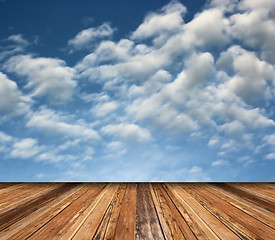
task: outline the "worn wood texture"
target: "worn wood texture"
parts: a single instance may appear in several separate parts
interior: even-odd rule
[[[128,240],[134,239],[141,240],[151,239],[162,240],[177,239],[181,240],[210,239],[230,240],[239,239],[275,239],[275,183],[270,183],[0,183],[0,240],[27,239],[74,239],[79,240],[83,239]]]

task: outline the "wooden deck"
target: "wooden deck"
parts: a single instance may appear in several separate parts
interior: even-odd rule
[[[141,240],[150,239],[220,239],[224,240],[239,239],[275,239],[275,218],[274,211],[275,183],[158,183],[0,183],[0,239],[35,239],[39,240],[46,239],[73,239],[77,240],[86,239],[111,239],[126,240],[137,239]]]

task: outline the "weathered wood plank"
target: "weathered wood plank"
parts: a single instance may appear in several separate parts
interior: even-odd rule
[[[157,196],[153,187],[154,184],[150,184],[149,187],[152,198],[157,214],[160,224],[160,226],[165,237],[165,239],[172,239],[172,234],[168,225],[166,221],[165,220],[164,214],[162,208],[162,207]]]
[[[126,190],[126,191],[122,204],[120,213],[115,234],[114,239],[121,240],[125,240],[134,239],[135,230],[136,214],[136,184],[132,183],[128,183]]]
[[[112,201],[109,206],[99,227],[98,228],[96,233],[93,239],[99,240],[100,239],[104,239],[109,240],[114,238],[116,228],[120,211],[121,209],[121,205],[123,200],[124,194],[125,196],[126,185],[125,183],[121,183]]]
[[[224,239],[228,240],[239,239],[274,239],[275,233],[275,218],[274,209],[275,183],[108,183],[0,183],[0,239],[6,240],[23,239],[67,239],[93,239],[98,240],[125,239],[129,240],[154,239],[188,239],[192,240],[199,239]]]
[[[92,185],[93,186],[89,186],[88,191],[79,198],[73,202],[70,206],[65,209],[56,216],[49,222],[31,236],[30,235],[29,239],[56,239],[62,236],[62,231],[65,231],[69,229],[76,220],[77,218],[81,216],[82,212],[83,212],[88,208],[95,198],[102,190],[104,186]]]
[[[12,225],[4,230],[5,231],[0,232],[0,239],[26,239],[38,230],[47,223],[59,213],[89,189],[84,185],[74,184],[75,187],[58,197],[54,200],[46,205],[40,208],[31,214]]]
[[[221,188],[219,188],[212,184],[204,184],[202,187],[207,190],[211,192],[217,196],[225,201],[226,201],[248,214],[252,216],[256,219],[271,227],[271,228],[275,228],[275,214],[270,212],[263,208],[260,208],[259,206],[252,203],[244,199],[239,196],[232,193],[224,190]]]
[[[174,212],[172,211],[167,203],[167,195],[163,192],[160,184],[154,184],[153,187],[155,191],[156,196],[159,202],[160,206],[161,207],[163,216],[169,228],[171,233],[172,239],[186,239],[182,232],[180,227],[174,215]]]
[[[220,211],[226,212],[226,214],[227,214],[237,222],[238,222],[244,227],[251,232],[251,234],[255,235],[260,239],[273,239],[275,232],[271,228],[252,217],[229,203],[221,199],[213,194],[202,187],[195,184],[193,186],[192,184],[192,189],[196,191],[202,195],[205,198],[214,202],[220,209]]]
[[[28,202],[20,205],[6,212],[0,214],[0,231],[4,230],[6,228],[16,222],[25,217],[36,210],[50,202],[58,196],[69,190],[71,187],[68,185],[61,185],[56,188],[56,187],[52,190],[43,195]]]
[[[96,231],[100,224],[106,210],[110,204],[119,186],[119,184],[112,184],[107,190],[104,195],[99,201],[96,206],[96,209],[93,209],[89,214],[85,220],[80,226],[78,230],[75,235],[71,238],[70,239],[76,240],[80,239],[85,240],[89,240],[93,238]]]
[[[149,184],[142,183],[137,185],[137,205],[136,228],[135,239],[139,240],[148,239],[165,239],[161,229],[160,226],[158,218],[156,213],[150,192],[149,188]]]

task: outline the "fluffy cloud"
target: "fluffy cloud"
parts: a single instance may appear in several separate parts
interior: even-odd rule
[[[100,103],[94,106],[91,111],[92,111],[93,114],[97,117],[104,117],[113,112],[118,108],[118,104],[114,101],[110,101],[112,102],[106,102]]]
[[[100,138],[97,132],[88,126],[81,122],[77,123],[68,123],[64,121],[69,120],[64,117],[60,116],[55,112],[48,109],[43,109],[40,111],[38,111],[32,115],[26,125],[28,127],[34,127],[39,129],[47,134],[54,135],[59,135],[65,137],[74,138],[87,141],[92,140],[99,140]]]
[[[241,41],[248,46],[260,51],[261,56],[265,59],[273,64],[275,63],[274,53],[275,45],[274,41],[275,35],[275,23],[273,15],[274,15],[274,1],[247,1],[242,1],[239,7],[243,10],[249,10],[242,13],[238,13],[231,16],[230,20],[232,23],[232,35]]]
[[[10,72],[14,72],[22,77],[26,77],[27,83],[24,87],[32,90],[31,96],[36,97],[46,97],[50,103],[58,104],[69,100],[72,96],[75,88],[77,84],[75,80],[74,81],[75,70],[66,66],[64,61],[59,59],[38,57],[38,59],[30,55],[19,55],[11,58],[5,63],[4,67]]]
[[[5,133],[1,131],[0,132],[0,142],[3,143],[12,141],[13,138]]]
[[[216,167],[217,166],[229,166],[230,164],[228,161],[224,160],[216,160],[218,161],[213,161],[211,164],[211,165]]]
[[[17,84],[13,81],[9,79],[6,75],[0,72],[0,94],[1,98],[0,103],[0,111],[1,115],[0,117],[0,121],[6,121],[12,117],[15,116],[25,113],[29,111],[29,105],[31,104],[31,100],[27,97],[22,95],[21,91],[18,88]]]
[[[223,10],[216,8],[211,8],[213,9],[206,10],[199,14],[195,16],[195,18],[184,27],[186,31],[186,35],[192,35],[196,45],[206,47],[221,47],[226,45],[229,41],[227,33],[230,30],[228,29],[229,21],[223,17]],[[210,26],[216,26],[214,27],[208,27]]]
[[[77,50],[90,48],[94,43],[100,39],[104,38],[109,37],[113,34],[114,30],[108,23],[105,23],[96,28],[89,28],[84,30],[80,32],[72,39],[68,41],[68,46],[72,47],[72,48]]]
[[[144,21],[132,34],[132,39],[140,40],[152,37],[159,37],[154,41],[164,41],[164,33],[171,33],[179,31],[181,29],[183,21],[182,16],[186,12],[186,8],[181,4],[176,1],[172,1],[171,3],[162,8],[159,14],[152,13],[147,16]]]
[[[13,148],[10,154],[11,156],[12,157],[17,158],[15,157],[20,158],[26,159],[34,156],[38,154],[42,149],[42,147],[38,145],[38,143],[37,139],[29,138],[25,138],[13,144]]]
[[[260,60],[256,57],[254,53],[245,50],[237,46],[233,46],[225,52],[223,52],[218,60],[218,65],[228,72],[234,70],[235,74],[227,83],[227,87],[244,100],[248,103],[252,104],[267,97],[268,85],[273,84],[272,82],[275,80],[275,73],[273,67],[269,63]]]
[[[0,94],[1,98],[0,105],[0,111],[9,111],[13,109],[20,99],[20,93],[16,83],[12,81],[4,74],[0,72]]]
[[[142,144],[151,141],[152,139],[150,132],[146,129],[139,126],[135,124],[122,123],[120,124],[112,124],[102,127],[101,130],[103,134],[112,136],[116,139],[119,139],[127,142],[129,141],[130,142]]]

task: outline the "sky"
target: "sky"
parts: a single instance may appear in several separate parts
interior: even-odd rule
[[[26,181],[30,182],[57,181],[174,181],[178,182],[191,181],[275,181],[275,0],[201,0],[195,1],[141,0],[137,1],[117,0],[104,0],[98,1],[78,0],[38,1],[0,0],[0,181]]]

